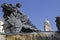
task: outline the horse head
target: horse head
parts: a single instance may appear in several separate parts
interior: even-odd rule
[[[14,11],[13,7],[14,8],[12,4],[3,3],[1,6],[4,13],[4,16],[2,17],[7,18],[5,17],[10,16],[10,14]]]

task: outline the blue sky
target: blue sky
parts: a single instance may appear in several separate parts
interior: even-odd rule
[[[50,21],[51,25],[51,26],[55,32],[57,29],[57,28],[55,24],[55,17],[60,15],[60,0],[0,0],[0,7],[2,3],[3,5],[4,2],[13,4],[14,5],[19,2],[20,4],[21,2],[22,6],[20,9],[21,11],[28,15],[33,24],[39,29],[42,30],[44,30],[44,24],[43,26],[44,20],[44,19],[48,19]],[[1,7],[0,8],[0,17],[3,18],[3,13]]]

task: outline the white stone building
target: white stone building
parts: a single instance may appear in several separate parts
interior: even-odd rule
[[[3,26],[3,22],[0,17],[0,33],[4,33],[3,27],[2,24]],[[0,40],[5,40],[5,35],[0,34]]]
[[[4,32],[3,28],[2,24],[3,26],[3,22],[0,18],[0,32],[3,33]]]
[[[53,30],[50,25],[50,22],[46,19],[44,22],[44,31],[53,31]]]

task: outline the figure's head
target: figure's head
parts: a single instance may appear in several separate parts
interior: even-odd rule
[[[60,16],[59,16],[55,18],[57,19],[55,20],[56,24],[57,27],[60,32]]]
[[[22,6],[19,2],[18,4],[17,2],[16,7],[20,8]]]

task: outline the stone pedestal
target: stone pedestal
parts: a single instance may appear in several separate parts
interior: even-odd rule
[[[60,32],[35,32],[31,33],[23,33],[12,35],[14,34],[0,34],[0,40],[60,40]]]

